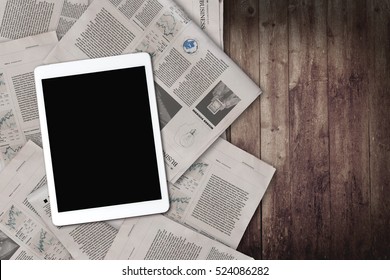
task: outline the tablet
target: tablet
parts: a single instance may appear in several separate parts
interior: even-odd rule
[[[110,57],[52,64],[37,67],[34,72],[36,85],[38,108],[51,209],[53,223],[58,226],[146,215],[166,212],[169,207],[169,202],[153,76],[150,56],[146,53],[136,53]]]

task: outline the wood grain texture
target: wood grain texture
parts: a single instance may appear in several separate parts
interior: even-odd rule
[[[312,259],[316,258],[327,259],[330,255],[330,199],[329,176],[329,149],[327,91],[327,53],[326,20],[327,10],[326,1],[290,1],[289,10],[289,81],[290,135],[289,140],[290,148],[290,185],[292,196],[292,217],[293,247],[292,258],[301,258]]]
[[[289,165],[289,122],[288,65],[288,0],[261,0],[260,5],[260,83],[264,91],[261,97],[261,152],[262,160],[273,165],[277,170],[271,183],[262,201],[262,241],[263,245],[262,252],[264,259],[288,259],[292,257],[291,209],[291,197]]]
[[[390,226],[390,140],[390,1],[369,0],[367,6],[370,30],[368,39],[369,43],[369,79],[370,105],[370,168],[371,204],[370,202],[371,216],[372,246],[372,258],[377,259],[390,259],[390,236],[389,232]]]
[[[343,259],[352,256],[356,258],[368,258],[371,246],[370,218],[369,153],[369,119],[368,102],[369,98],[367,68],[367,33],[366,0],[350,0],[346,1],[338,0],[333,0],[329,2],[328,19],[328,67],[329,89],[329,122],[330,144],[330,171],[331,193],[331,232],[332,236],[331,259]]]
[[[230,42],[224,42],[229,45],[229,56],[251,77],[253,81],[259,84],[259,50],[258,9],[258,1],[245,1],[230,1],[225,4],[225,10],[235,11],[227,14],[228,19],[231,27],[229,31]],[[237,146],[246,151],[260,158],[260,103],[258,98],[232,125],[230,129],[230,141]],[[260,209],[258,209],[254,215],[252,221],[245,234],[239,246],[239,250],[258,259],[261,258],[261,222]]]
[[[232,125],[230,138],[233,143],[276,167],[276,173],[238,249],[257,259],[390,259],[390,15],[390,0],[271,0],[245,1],[225,0],[225,51],[265,90],[258,100]]]

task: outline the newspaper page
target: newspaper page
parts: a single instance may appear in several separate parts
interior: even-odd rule
[[[4,0],[0,2],[0,42],[4,41],[13,40],[49,32],[52,31],[56,31],[59,39],[65,34],[86,9],[88,5],[88,0]]]
[[[187,14],[209,37],[223,50],[223,0],[174,0]],[[224,139],[228,138],[225,131],[219,136]]]
[[[26,0],[22,1],[18,0],[2,0],[0,3],[0,42],[3,41],[13,40],[48,32],[56,30],[64,0]]]
[[[223,48],[223,0],[174,0],[187,14],[214,42],[222,48]]]
[[[42,64],[44,59],[49,53],[58,41],[55,32],[51,32],[2,43],[0,43],[0,171],[10,161],[28,140],[33,140],[36,144],[41,145],[41,139],[35,88],[34,76],[33,72],[35,67]]]
[[[180,179],[173,184],[169,184],[170,210],[164,215],[228,246],[236,249],[273,176],[275,169],[271,166],[222,139],[218,139],[183,175]]]
[[[164,112],[164,118],[160,122],[168,181],[175,182],[190,166],[232,123],[261,93],[261,89],[173,2],[169,0],[151,0],[139,1],[131,0],[115,1],[103,0],[93,2],[79,19],[57,45],[44,63],[50,63],[108,56],[134,52],[148,52],[152,57],[156,90],[159,110]],[[131,80],[128,87],[131,91]]]
[[[224,46],[224,0],[219,0],[219,20],[220,24],[219,25],[219,29],[220,39],[222,43],[221,44],[221,48],[225,47]]]
[[[238,245],[252,216],[256,209],[275,171],[271,166],[222,139],[218,139],[183,175],[175,184],[169,184],[170,203],[171,207],[165,216],[198,232],[235,249]],[[91,231],[97,225],[101,226],[106,223],[98,223],[94,226],[89,224],[84,224],[76,226],[58,227],[54,226],[51,221],[49,199],[47,187],[43,187],[29,195],[28,200],[40,215],[48,227],[59,239],[69,251],[75,259],[93,258],[93,255],[82,254],[80,245],[87,247],[95,246],[96,240],[100,240],[104,237],[100,231]],[[79,232],[88,233],[90,237],[82,236],[86,243],[81,244],[70,233],[77,227]],[[117,229],[121,226],[122,220],[106,222]],[[101,257],[104,253],[93,252]],[[133,223],[136,219],[130,219]],[[107,224],[105,228],[111,228]],[[89,228],[88,232],[83,228]]]
[[[237,251],[218,242],[208,238],[161,215],[153,215],[138,219],[137,224],[130,219],[125,220],[114,242],[106,256],[108,260],[118,259],[123,260],[127,259],[136,260],[220,260],[253,259]]]
[[[41,217],[43,221],[61,242],[70,253],[75,260],[100,260],[104,258],[108,251],[118,232],[120,226],[123,222],[123,220],[119,220],[107,222],[98,222],[58,227],[53,224],[51,219],[50,206],[47,185],[46,185],[30,194],[27,199]]]
[[[71,255],[68,252],[50,230],[41,222],[39,217],[32,207],[28,202],[26,198],[28,194],[46,183],[46,179],[44,167],[44,161],[42,149],[29,140],[14,159],[7,166],[0,174],[0,259],[36,260],[37,259],[71,259]]]
[[[89,4],[89,0],[63,0],[63,4],[58,21],[58,24],[56,28],[56,31],[59,41],[73,25],[83,13],[87,8]],[[62,1],[58,1],[56,2],[60,2]]]
[[[223,48],[223,0],[211,0],[207,1],[201,0],[174,0],[187,14],[222,50]],[[220,137],[224,139],[228,138],[225,130]]]
[[[208,36],[212,38],[214,42],[222,48],[223,48],[223,0],[174,0],[187,14]],[[89,0],[88,5],[92,3],[93,0]]]

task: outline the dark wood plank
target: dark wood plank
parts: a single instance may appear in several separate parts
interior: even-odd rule
[[[226,38],[231,38],[229,42],[224,43],[229,44],[228,53],[233,60],[257,83],[259,83],[259,52],[258,7],[258,1],[236,1],[230,0],[224,2],[226,13],[228,18],[230,27]],[[237,146],[246,151],[260,158],[260,115],[259,111],[260,103],[258,98],[232,125],[230,129],[230,141]],[[257,259],[261,258],[261,223],[260,210],[258,209],[254,215],[252,220],[239,246],[238,250]]]
[[[367,10],[370,30],[368,39],[370,60],[369,61],[370,120],[370,161],[371,195],[371,214],[372,236],[372,257],[375,259],[390,259],[390,149],[390,1],[372,0],[368,0]]]
[[[232,127],[232,143],[260,157],[277,168],[276,174],[263,200],[262,211],[256,213],[239,248],[243,252],[256,258],[275,259],[390,259],[390,253],[390,118],[390,0],[326,1],[304,0],[277,0],[243,1],[225,0],[225,50],[264,90],[259,102],[255,102]],[[260,65],[255,64],[260,56]]]
[[[330,255],[330,208],[329,173],[329,155],[327,73],[327,40],[326,33],[327,1],[305,0],[291,0],[289,7],[289,82],[290,134],[289,141],[290,145],[289,152],[291,181],[290,186],[292,197],[292,259],[327,259]]]
[[[264,91],[261,99],[261,159],[276,167],[276,173],[262,201],[262,227],[263,259],[290,259],[292,255],[291,220],[291,192],[289,184],[289,118],[288,71],[288,0],[260,0],[260,83]]]
[[[329,89],[329,120],[330,142],[331,222],[332,245],[331,254],[331,259],[362,259],[369,258],[371,249],[370,210],[369,157],[369,120],[368,103],[369,97],[367,68],[368,57],[367,52],[367,21],[365,5],[366,0],[330,0],[328,8],[328,55]]]

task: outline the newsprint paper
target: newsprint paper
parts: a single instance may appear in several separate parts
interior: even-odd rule
[[[174,0],[187,14],[218,46],[223,47],[223,0]]]
[[[85,11],[88,6],[88,0],[6,0],[2,0],[0,3],[0,42],[3,41],[13,40],[36,35],[52,31],[56,31],[59,40],[65,34],[81,15]]]
[[[51,63],[116,55],[133,52],[147,52],[152,56],[156,92],[158,97],[158,106],[164,117],[160,121],[167,175],[169,182],[175,182],[190,166],[231,124],[261,93],[260,88],[173,2],[169,0],[117,1],[102,0],[93,2],[57,45],[44,63]],[[129,93],[131,93],[131,82],[129,82]],[[129,104],[130,111],[133,104]]]
[[[26,260],[49,259],[55,260],[66,259],[71,259],[71,255],[49,229],[44,224],[34,209],[27,200],[27,196],[34,190],[46,184],[46,179],[44,167],[44,161],[42,149],[31,141],[26,144],[0,174],[0,259],[11,259]]]
[[[88,7],[88,2],[84,0],[71,0],[50,2],[50,16],[38,17],[41,8],[49,3],[30,2],[26,6],[26,0],[23,10],[19,10],[21,3],[10,0],[0,3],[0,33],[7,37],[1,37],[0,41],[8,41],[0,44],[0,121],[0,159],[0,170],[16,155],[26,141],[30,139],[41,146],[40,134],[33,76],[33,69],[42,63],[44,59],[55,45],[65,34]],[[180,4],[195,20],[210,37],[221,40],[217,43],[222,47],[221,20],[221,2],[217,0],[212,1],[186,0],[177,0]],[[29,17],[37,19],[29,21],[29,28],[25,28],[21,23],[13,25],[12,21],[22,12],[26,13]],[[45,25],[45,31],[53,30],[53,32],[35,34],[43,30],[38,26]],[[12,32],[6,30],[12,27]]]
[[[238,259],[243,260],[252,258],[199,234],[196,232],[170,220],[162,215],[155,215],[140,218],[136,224],[129,219],[125,221],[118,234],[112,246],[106,256],[107,260],[116,259],[153,260],[232,260]]]
[[[58,41],[54,31],[7,42],[0,43],[0,170],[5,167],[18,152],[28,140],[33,140],[36,144],[41,145],[41,136],[38,115],[34,77],[34,70],[36,66],[43,64],[43,60],[53,48]]]
[[[175,184],[170,184],[169,189],[170,202],[171,206],[168,212],[155,220],[162,221],[173,228],[177,228],[182,238],[196,238],[202,240],[202,246],[217,247],[226,251],[230,257],[239,258],[244,256],[229,248],[236,249],[274,173],[275,169],[251,155],[239,149],[223,139],[218,139],[183,175]],[[128,256],[118,253],[116,248],[135,245],[139,246],[142,238],[137,235],[131,237],[132,242],[127,241],[128,233],[145,225],[144,220],[149,221],[148,217],[135,218],[105,222],[83,224],[58,227],[54,226],[51,220],[49,198],[46,185],[28,195],[28,200],[40,216],[49,229],[54,233],[75,259],[92,259],[113,258],[126,259],[130,257],[136,259],[145,258],[141,255],[134,255]],[[181,259],[185,256],[176,251],[172,251],[171,245],[164,248],[164,255],[169,255],[177,259]],[[148,228],[146,232],[143,228],[143,233],[156,230],[156,228]],[[201,259],[206,256],[202,255],[197,256]]]
[[[211,248],[218,248],[232,259],[245,259],[249,258],[241,253],[223,244],[204,236],[199,233],[181,225],[161,215],[156,215],[146,216],[139,218],[131,218],[125,219],[119,230],[105,222],[90,223],[60,227],[55,229],[50,219],[50,208],[48,204],[49,197],[48,196],[47,187],[43,186],[29,196],[28,201],[34,208],[49,226],[58,238],[70,252],[75,259],[89,259],[93,260],[110,259],[133,259],[138,260],[146,258],[141,254],[127,256],[127,250],[134,251],[130,247],[134,244],[145,249],[149,245],[150,239],[144,240],[145,235],[152,236],[157,231],[162,228],[170,231],[179,239],[195,244],[200,248],[207,248],[204,250],[211,250]],[[151,257],[156,260],[168,259],[165,257],[169,255],[171,259],[183,260],[187,259],[205,259],[205,254],[192,255],[192,258],[188,255],[183,254],[183,250],[178,248],[173,247],[177,244],[171,240],[165,240],[165,247],[159,246],[158,251],[162,254]],[[129,233],[135,229],[139,234],[133,235],[129,239]],[[152,223],[154,227],[146,227]]]
[[[115,238],[118,233],[118,230],[123,221],[121,220],[117,223],[110,223],[105,221],[57,227],[52,223],[50,210],[50,206],[47,185],[40,188],[29,195],[27,199],[28,201],[34,208],[47,226],[57,237],[68,250],[74,259],[81,260],[99,260],[104,259]]]
[[[222,1],[182,0],[148,0],[144,1],[120,0],[25,0],[23,8],[18,0],[5,0],[0,5],[0,41],[9,41],[0,45],[0,96],[0,113],[6,114],[0,120],[0,169],[5,168],[0,174],[0,259],[251,259],[236,249],[275,172],[274,168],[218,137],[262,91],[220,50],[223,44]],[[152,58],[166,163],[169,180],[170,211],[162,215],[58,227],[52,224],[41,148],[30,140],[40,145],[40,133],[34,96],[33,81],[29,78],[34,67],[43,63],[43,59],[50,53],[44,63],[49,63],[121,54],[141,51],[148,52]],[[17,12],[22,7],[31,19],[28,27],[11,23],[20,16]],[[56,46],[57,38],[62,40]],[[30,37],[11,41],[26,36]]]
[[[237,248],[251,219],[257,208],[273,176],[275,169],[262,161],[220,138],[216,140],[210,148],[173,184],[169,183],[170,210],[164,215],[226,245],[233,248]]]

